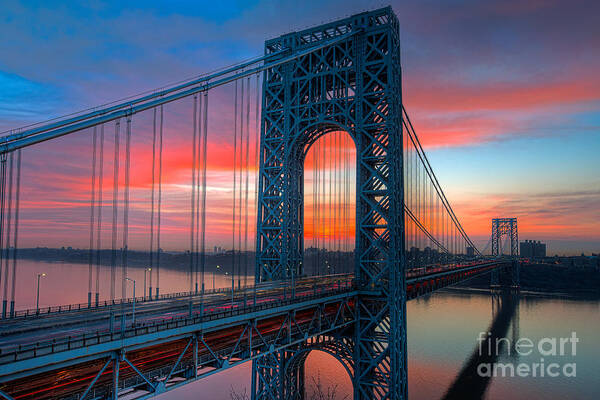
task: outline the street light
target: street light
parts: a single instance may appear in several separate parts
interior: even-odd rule
[[[212,280],[213,292],[215,289],[215,272],[213,272]],[[220,268],[220,267],[218,264],[216,267],[217,272]]]
[[[37,276],[37,286],[36,305],[36,310],[39,311],[39,302],[40,284],[40,278],[46,276],[46,273],[38,273]]]
[[[125,279],[129,281],[133,282],[133,294],[132,313],[132,325],[135,325],[135,309],[136,297],[135,293],[136,283],[133,279],[126,277]]]
[[[146,297],[146,273],[152,271],[152,268],[145,268],[144,271],[144,289],[143,294],[144,300]],[[151,298],[151,294],[150,292],[150,296]]]

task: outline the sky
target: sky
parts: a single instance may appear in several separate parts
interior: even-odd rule
[[[439,179],[463,226],[478,245],[483,246],[489,237],[492,217],[518,217],[520,238],[546,241],[551,255],[600,252],[600,56],[600,3],[593,1],[527,0],[454,1],[413,0],[390,2],[400,21],[402,62],[403,101]],[[265,39],[386,5],[378,1],[205,1],[47,2],[4,0],[0,26],[0,132],[91,107],[195,76],[261,54]],[[23,246],[68,244],[78,248],[88,246],[91,130],[30,149],[24,151],[21,242]],[[190,152],[191,99],[166,108],[163,243],[165,249],[187,249],[186,228],[189,224]],[[231,173],[233,88],[225,87],[211,92],[209,109],[208,244],[230,247],[232,178]],[[152,130],[152,113],[144,113],[133,120],[131,248],[147,248]],[[112,185],[112,157],[114,126],[106,126],[104,201],[110,200]],[[104,214],[103,243],[109,243],[110,206]],[[253,138],[255,109],[251,102],[250,131]],[[255,80],[250,81],[250,93],[255,96]]]

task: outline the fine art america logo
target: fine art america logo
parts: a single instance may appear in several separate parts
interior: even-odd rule
[[[477,365],[477,372],[480,377],[555,377],[561,376],[568,377],[576,377],[576,362],[554,362],[560,361],[560,357],[571,358],[576,356],[578,339],[576,332],[572,332],[570,337],[546,337],[535,341],[525,337],[520,338],[513,343],[506,337],[494,337],[488,332],[480,332],[478,337],[479,357],[482,362]],[[527,363],[497,362],[498,357],[503,354],[510,356],[534,357],[535,362]],[[551,357],[553,362],[549,362],[543,357]]]

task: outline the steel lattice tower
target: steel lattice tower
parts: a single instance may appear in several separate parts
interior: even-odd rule
[[[515,257],[519,256],[518,244],[518,239],[517,218],[494,218],[492,221],[492,255],[496,256],[500,255],[500,240],[502,235],[506,235],[510,238],[511,246],[511,251],[510,256]]]
[[[256,278],[258,282],[294,277],[302,274],[303,247],[303,175],[304,159],[311,145],[321,136],[334,131],[345,130],[352,138],[357,149],[356,238],[355,276],[360,292],[356,305],[357,319],[353,332],[339,332],[339,342],[352,353],[354,399],[405,399],[407,394],[406,359],[406,301],[404,253],[402,111],[399,23],[391,8],[387,7],[303,31],[290,33],[265,42],[265,53],[270,54],[288,49],[296,53],[309,48],[321,47],[316,51],[269,69],[264,73],[260,156]],[[287,386],[301,378],[286,375],[286,363],[293,362],[294,352],[293,347],[288,351],[263,356],[253,363],[253,399],[298,398],[298,390]],[[344,36],[344,40],[329,44],[330,40]]]

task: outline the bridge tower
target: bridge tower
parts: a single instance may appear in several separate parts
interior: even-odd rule
[[[518,257],[519,253],[518,244],[518,239],[517,218],[494,218],[492,221],[492,255],[497,256],[501,254],[500,242],[503,235],[506,235],[510,241],[511,247],[511,257]]]
[[[309,148],[318,138],[327,133],[344,130],[353,138],[357,153],[355,275],[360,294],[355,303],[356,321],[354,328],[334,335],[352,351],[354,399],[405,399],[407,395],[406,358],[406,304],[404,257],[402,110],[399,23],[391,8],[387,7],[298,32],[293,32],[265,42],[265,54],[292,50],[300,55],[295,60],[275,66],[264,73],[261,125],[256,277],[258,282],[302,276],[303,246],[303,162]],[[266,354],[253,363],[253,399],[297,398],[298,394],[287,382],[299,380],[283,376],[289,354]],[[302,49],[319,49],[303,56]],[[270,389],[266,391],[262,383],[269,382]]]

